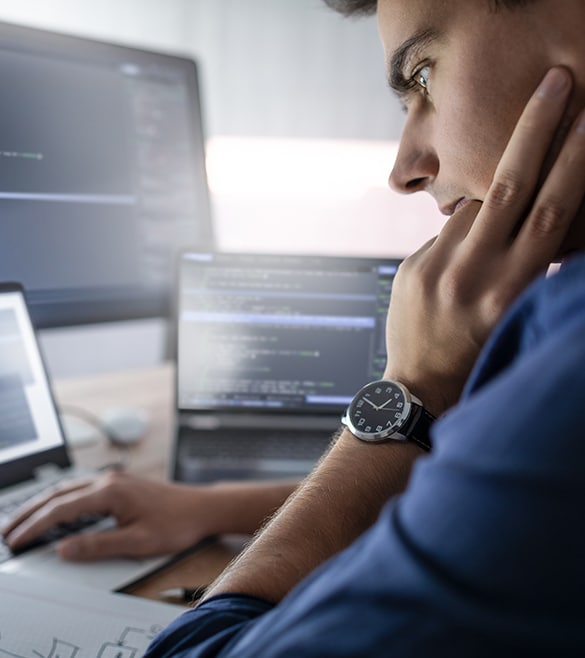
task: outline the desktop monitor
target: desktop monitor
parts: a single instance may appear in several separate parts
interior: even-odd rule
[[[34,323],[43,328],[143,318],[167,317],[171,309],[175,254],[186,246],[213,247],[213,239],[206,174],[197,67],[191,58],[134,48],[25,27],[0,23],[0,233],[0,280],[17,280],[25,286]]]

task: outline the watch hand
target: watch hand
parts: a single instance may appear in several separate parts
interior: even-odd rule
[[[374,409],[378,410],[381,407],[379,407],[372,402],[367,398],[363,398],[365,402],[366,402],[371,405]]]
[[[390,398],[383,404],[377,407],[377,410],[379,410],[385,407],[391,402],[392,402],[392,398]]]

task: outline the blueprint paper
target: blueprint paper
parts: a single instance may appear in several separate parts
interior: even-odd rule
[[[140,658],[144,653],[151,639],[164,627],[184,611],[183,607],[142,599],[128,595],[104,592],[12,574],[0,574],[0,658]]]

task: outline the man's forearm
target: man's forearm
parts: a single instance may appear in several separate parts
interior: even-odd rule
[[[204,515],[207,519],[208,534],[218,535],[223,534],[254,534],[285,502],[298,486],[298,481],[290,480],[280,481],[252,481],[248,482],[240,481],[222,481],[198,488],[197,495],[204,496],[203,501],[197,500],[197,504],[193,505],[193,509],[197,511],[199,523]],[[202,505],[206,507],[210,514],[202,514],[201,509]]]
[[[375,521],[383,504],[391,497],[405,488],[413,463],[423,452],[411,443],[390,442],[379,444],[368,444],[358,441],[346,429],[333,448],[258,536],[248,549],[227,569],[209,591],[207,596],[228,592],[246,593],[276,602],[318,565],[347,546]]]

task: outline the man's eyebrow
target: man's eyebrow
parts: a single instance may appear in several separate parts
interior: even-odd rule
[[[425,29],[420,31],[402,43],[393,53],[389,61],[389,66],[388,83],[391,89],[395,91],[399,96],[403,96],[412,86],[412,82],[405,77],[404,71],[406,63],[419,51],[438,38],[438,33],[431,29]]]

